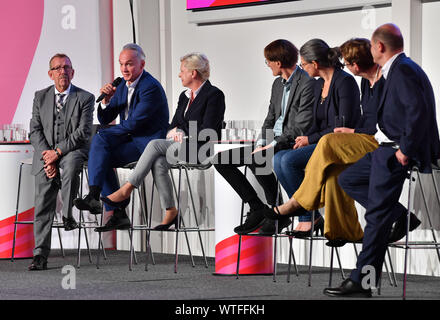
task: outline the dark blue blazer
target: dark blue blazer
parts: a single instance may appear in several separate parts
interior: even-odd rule
[[[140,79],[135,88],[130,104],[129,113],[126,120],[121,120],[119,124],[100,131],[100,135],[109,137],[113,144],[117,145],[129,141],[133,141],[141,154],[150,140],[161,138],[165,138],[168,126],[169,114],[168,106],[166,96],[162,86],[158,81],[147,72],[143,71]],[[105,125],[110,123],[119,115],[120,119],[124,119],[128,92],[125,79],[118,86],[115,93],[108,106],[103,110],[99,104],[98,111],[98,119],[100,123]]]
[[[422,69],[414,62],[403,53],[396,58],[391,67],[385,83],[384,91],[378,107],[378,123],[381,130],[392,140],[399,144],[402,153],[418,164],[422,172],[431,172],[431,163],[435,163],[439,157],[440,153],[440,146],[438,129],[436,119],[436,111],[434,94],[430,81]]]
[[[344,116],[345,123],[345,127],[354,128],[358,122],[360,117],[360,93],[359,88],[353,76],[336,67],[331,81],[329,91],[325,103],[320,104],[321,99],[322,89],[324,82],[322,78],[318,79],[315,86],[314,94],[315,100],[313,114],[313,124],[306,134],[308,136],[309,144],[317,143],[322,136],[329,133],[332,133],[335,127],[335,116]],[[324,107],[326,108],[324,112],[325,119],[321,121],[317,120],[318,107]]]
[[[184,141],[186,148],[186,155],[189,155],[188,142],[197,142],[197,150],[209,140],[214,141],[221,139],[221,131],[224,118],[225,106],[225,96],[221,90],[211,84],[208,79],[205,83],[185,114],[189,99],[185,94],[185,91],[180,94],[177,108],[168,130],[170,130],[176,127],[184,132],[190,139]],[[207,139],[199,137],[199,132],[204,129],[211,129],[216,133],[216,137],[210,137],[213,139]],[[190,128],[189,123],[191,121],[197,124],[196,128]],[[188,161],[188,156],[183,157]],[[200,159],[198,160],[202,161],[205,159]]]

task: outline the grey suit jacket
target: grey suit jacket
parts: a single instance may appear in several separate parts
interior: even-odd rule
[[[282,135],[274,138],[277,143],[276,147],[276,151],[283,149],[287,149],[292,147],[296,138],[297,137],[305,134],[312,124],[313,115],[314,93],[315,79],[309,77],[307,73],[298,67],[293,77],[290,92],[289,98],[283,123],[283,131]],[[281,103],[283,95],[283,89],[282,78],[279,77],[274,80],[268,113],[262,127],[262,131],[261,138],[266,140],[266,144],[270,143],[266,137],[266,130],[273,129],[275,123],[281,114]]]
[[[31,143],[34,148],[34,153],[32,169],[32,174],[36,175],[44,168],[44,161],[41,159],[43,150],[51,150],[58,146],[64,155],[74,150],[83,149],[87,155],[90,142],[93,122],[94,96],[90,93],[73,85],[72,86],[64,108],[66,108],[65,119],[65,139],[55,146],[54,137],[54,122],[55,92],[54,85],[36,92],[33,103],[32,117],[30,121],[30,139]]]

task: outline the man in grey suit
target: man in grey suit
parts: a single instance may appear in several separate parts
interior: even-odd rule
[[[264,54],[266,63],[276,78],[273,83],[268,113],[262,127],[262,135],[257,141],[255,146],[235,149],[219,153],[215,161],[215,168],[229,183],[243,200],[249,205],[250,211],[244,224],[236,227],[234,231],[240,235],[252,232],[262,225],[259,234],[272,235],[275,231],[274,221],[264,219],[262,210],[266,207],[250,183],[237,167],[247,164],[264,190],[267,203],[273,206],[277,205],[277,184],[275,175],[272,171],[271,162],[273,154],[284,149],[291,149],[295,143],[296,137],[303,135],[312,124],[315,80],[309,77],[306,72],[297,66],[298,56],[298,50],[290,41],[280,39],[272,42],[264,48]],[[279,232],[292,222],[287,216],[279,221]],[[269,170],[261,170],[267,168],[269,163]]]
[[[50,252],[51,242],[51,229],[56,207],[57,194],[60,189],[63,203],[62,213],[65,231],[73,230],[79,226],[72,215],[72,201],[77,195],[79,184],[79,175],[87,158],[93,121],[94,96],[90,93],[71,84],[74,72],[70,58],[64,54],[57,54],[50,59],[48,75],[54,81],[54,85],[36,92],[33,103],[32,118],[30,122],[30,140],[34,150],[32,173],[35,177],[35,206],[34,227],[35,247],[33,251],[33,260],[28,270],[47,270],[47,259]]]

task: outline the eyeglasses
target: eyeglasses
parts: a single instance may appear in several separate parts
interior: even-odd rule
[[[301,61],[300,66],[303,70],[304,68],[304,67],[312,63],[307,62],[303,63]]]
[[[269,62],[266,58],[264,61],[267,66],[268,66],[270,61]]]
[[[49,69],[53,71],[61,72],[61,69],[65,69],[63,70],[67,72],[73,69],[72,68],[72,67],[68,65],[64,65],[66,66],[59,66],[51,68]]]

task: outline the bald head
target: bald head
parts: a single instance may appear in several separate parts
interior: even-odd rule
[[[376,42],[377,41],[382,42],[388,51],[394,52],[398,52],[402,51],[404,46],[404,41],[400,30],[395,24],[389,23],[381,26],[377,28],[374,32],[372,36],[372,41]]]

